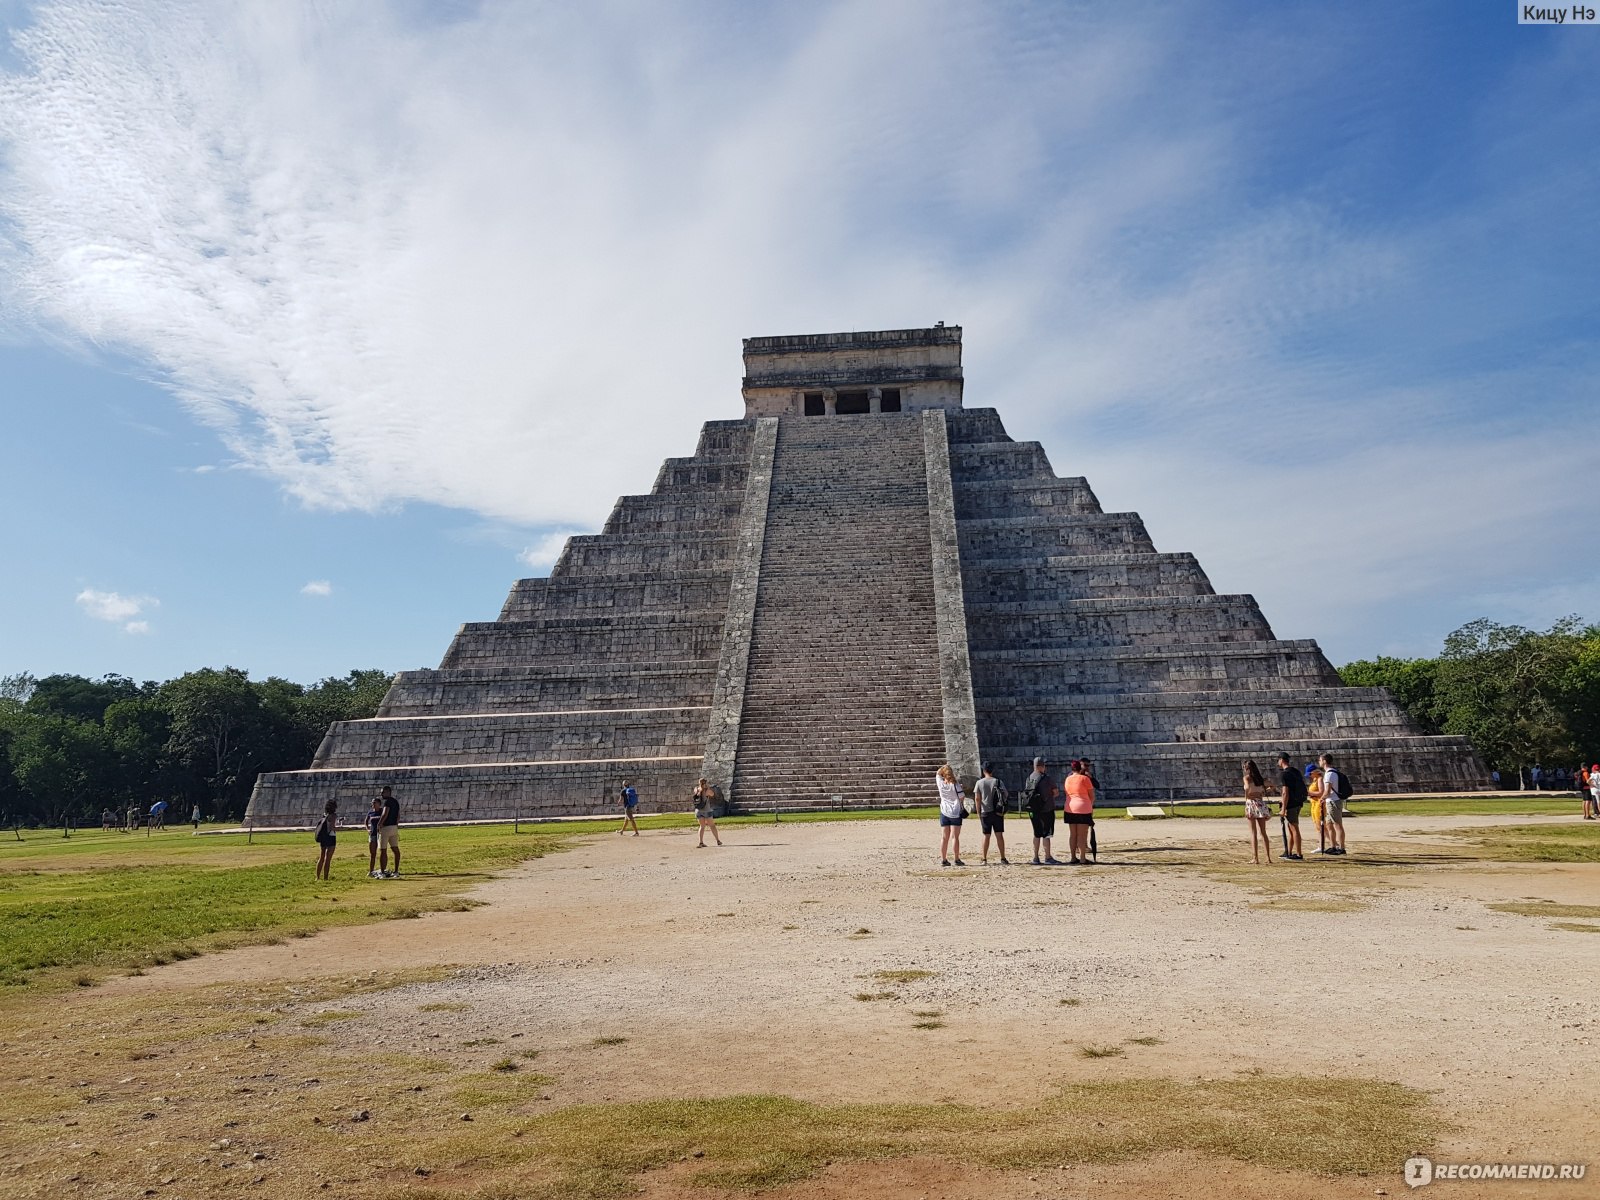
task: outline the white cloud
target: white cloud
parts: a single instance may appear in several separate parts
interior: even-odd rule
[[[135,634],[146,634],[150,632],[150,626],[147,620],[136,619],[149,610],[159,606],[159,600],[149,596],[125,596],[116,592],[85,588],[75,598],[76,603],[86,614],[95,619],[122,625],[124,632]]]
[[[616,495],[644,490],[664,455],[688,453],[701,420],[737,416],[741,335],[956,322],[966,326],[969,403],[1000,407],[1014,436],[1045,440],[1063,473],[1085,473],[1116,506],[1143,509],[1164,548],[1196,548],[1221,585],[1268,591],[1261,574],[1320,545],[1340,545],[1367,607],[1288,585],[1271,616],[1298,631],[1369,624],[1383,605],[1484,595],[1489,563],[1562,558],[1600,534],[1593,511],[1573,509],[1566,467],[1507,491],[1498,449],[1566,446],[1600,363],[1590,329],[1538,355],[1527,332],[1584,310],[1545,265],[1582,262],[1594,235],[1520,219],[1588,201],[1594,157],[1565,151],[1558,139],[1594,124],[1584,61],[1556,55],[1480,97],[1437,193],[1356,194],[1376,169],[1357,159],[1373,112],[1413,110],[1391,56],[1301,9],[1241,33],[1198,5],[1169,10],[897,1],[664,12],[600,3],[568,9],[486,1],[456,21],[416,27],[383,5],[62,1],[17,35],[17,70],[0,81],[7,145],[0,197],[5,309],[45,335],[132,354],[228,442],[232,456],[312,506],[374,510],[425,500],[519,527],[597,528]],[[1359,460],[1345,495],[1306,486],[1299,463],[1314,445]],[[561,551],[557,532],[519,555],[546,569]],[[1536,130],[1498,114],[1549,112]],[[1332,147],[1308,139],[1336,126]]]
[[[534,569],[547,571],[558,559],[569,537],[578,531],[563,530],[550,533],[520,551],[517,556],[518,561]]]
[[[307,582],[300,590],[301,594],[309,596],[324,597],[331,595],[333,589],[329,580],[313,580]]]

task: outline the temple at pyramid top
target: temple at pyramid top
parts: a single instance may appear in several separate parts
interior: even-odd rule
[[[745,338],[743,393],[746,417],[860,415],[940,409],[958,410],[962,407],[961,328],[940,323],[930,328]]]
[[[1159,550],[1137,512],[1105,512],[1086,478],[1057,475],[1039,442],[1012,440],[996,410],[964,405],[959,327],[753,338],[744,341],[743,419],[706,421],[692,456],[667,458],[647,493],[621,496],[599,532],[571,537],[548,577],[516,580],[497,617],[462,624],[437,668],[400,672],[374,719],[334,724],[308,770],[262,775],[249,811],[256,824],[313,824],[328,798],[358,812],[377,786],[392,784],[409,820],[502,819],[610,811],[624,782],[636,787],[647,809],[688,809],[696,779],[707,778],[737,811],[932,803],[934,772],[946,762],[969,784],[986,761],[1017,791],[1033,756],[1092,759],[1104,802],[1237,795],[1244,759],[1269,770],[1281,751],[1298,764],[1332,752],[1364,793],[1487,788],[1486,772],[1464,738],[1424,735],[1384,689],[1345,686],[1314,640],[1278,638],[1252,596],[1218,594],[1193,554]]]

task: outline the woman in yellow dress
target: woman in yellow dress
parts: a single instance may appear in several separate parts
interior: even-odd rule
[[[1319,840],[1319,853],[1325,848],[1323,821],[1323,769],[1319,766],[1315,766],[1306,780],[1312,819],[1318,830]]]

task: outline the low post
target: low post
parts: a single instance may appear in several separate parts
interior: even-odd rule
[[[247,844],[253,844],[253,816],[247,820]]]

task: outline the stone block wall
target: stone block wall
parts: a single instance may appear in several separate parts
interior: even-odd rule
[[[330,728],[311,770],[262,776],[249,812],[258,825],[307,823],[331,795],[349,812],[382,783],[394,785],[408,820],[509,818],[611,811],[624,778],[639,788],[646,807],[686,808],[702,763],[754,422],[708,422],[694,457],[667,459],[649,496],[621,497],[600,534],[572,537],[548,577],[515,583],[497,620],[463,624],[437,669],[398,675],[375,720],[339,723]]]
[[[1254,757],[1264,769],[1284,749],[1311,759],[1325,750],[1351,762],[1352,775],[1366,791],[1398,791],[1487,787],[1481,765],[1463,739],[1424,737],[1383,690],[1345,688],[1314,642],[1279,642],[1251,596],[1216,594],[1192,555],[1157,552],[1137,514],[1104,514],[1084,480],[1057,479],[1041,447],[1011,440],[992,409],[950,415],[952,462],[979,738],[983,753],[1019,786],[1034,754],[1059,762],[1089,756],[1111,801],[1232,794],[1243,758]]]

